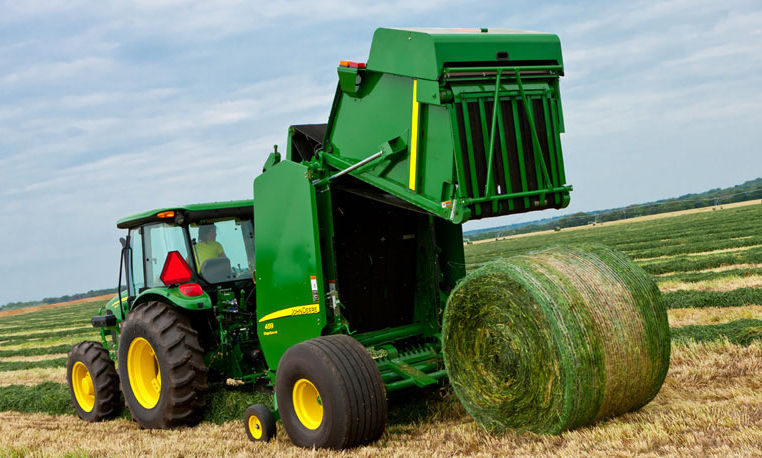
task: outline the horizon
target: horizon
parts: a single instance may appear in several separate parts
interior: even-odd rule
[[[0,231],[0,304],[27,300],[30,290],[42,297],[57,297],[117,282],[120,235],[114,223],[118,218],[150,209],[185,203],[251,199],[252,185],[274,143],[284,149],[288,125],[326,121],[337,83],[336,68],[340,60],[365,61],[376,27],[490,27],[545,31],[560,35],[566,73],[560,83],[566,132],[561,136],[568,183],[574,186],[569,207],[466,223],[464,230],[502,226],[601,208],[614,208],[743,183],[760,175],[755,132],[761,122],[762,57],[758,51],[762,29],[762,4],[749,0],[718,3],[707,0],[639,1],[622,5],[599,1],[565,2],[486,2],[478,8],[457,2],[425,0],[411,4],[396,0],[363,5],[345,0],[333,0],[316,5],[303,2],[272,4],[234,1],[223,4],[178,0],[101,3],[92,1],[19,3],[2,0],[0,55],[4,63],[0,78],[0,207],[5,220]]]

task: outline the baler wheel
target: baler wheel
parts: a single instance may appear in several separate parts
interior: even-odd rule
[[[261,441],[267,442],[274,438],[276,434],[276,421],[274,416],[266,406],[261,404],[256,404],[247,408],[244,414],[244,425],[249,439],[256,442]]]
[[[130,312],[122,326],[118,354],[121,388],[133,418],[144,428],[168,428],[195,424],[200,421],[205,405],[204,394],[207,388],[207,371],[203,359],[203,350],[199,344],[198,333],[192,327],[188,318],[175,308],[162,302],[150,301]]]
[[[108,352],[99,342],[85,341],[75,345],[68,354],[67,371],[67,381],[72,403],[78,416],[89,422],[94,422],[115,417],[120,410],[118,377],[114,363],[110,358]]]
[[[387,413],[386,391],[378,368],[367,351],[357,340],[345,335],[336,335],[315,338],[290,347],[283,355],[277,369],[275,393],[283,425],[290,439],[295,445],[306,447],[345,449],[367,444],[376,440],[381,436],[385,428]]]

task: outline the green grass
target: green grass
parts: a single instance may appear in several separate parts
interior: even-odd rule
[[[71,349],[72,345],[66,344],[60,344],[62,345],[24,348],[16,350],[0,350],[0,358],[20,356],[38,356],[54,354],[68,353]]]
[[[755,264],[762,263],[762,248],[754,248],[737,252],[712,254],[692,256],[681,256],[639,263],[643,269],[652,274],[656,275],[674,272],[688,272],[733,265],[742,264]]]
[[[27,326],[31,328],[35,325],[44,323],[53,324],[60,322],[70,322],[74,319],[88,322],[91,317],[97,314],[99,308],[105,305],[107,301],[95,301],[79,304],[74,304],[53,308],[41,310],[3,317],[0,317],[0,331],[7,325],[9,326],[16,325]]]
[[[688,272],[676,273],[662,276],[657,279],[659,283],[671,281],[691,283],[718,280],[729,278],[738,278],[755,275],[762,275],[762,268],[742,268],[740,269],[731,269],[719,272],[715,272],[711,271],[707,272]]]
[[[750,288],[741,288],[726,292],[682,290],[663,294],[665,305],[669,308],[693,308],[716,307],[728,307],[750,305],[762,305],[762,288],[748,287]]]
[[[83,328],[71,329],[56,331],[50,331],[24,335],[25,334],[17,334],[5,336],[0,336],[0,339],[9,339],[16,344],[31,340],[39,340],[53,338],[76,336],[88,334],[93,334],[95,328],[91,327],[87,327]]]
[[[15,385],[0,387],[0,411],[15,411],[25,413],[44,413],[54,415],[75,415],[68,389],[65,383],[45,382],[40,384],[32,386]],[[252,392],[250,387],[217,389],[207,393],[207,405],[203,420],[211,423],[220,424],[230,421],[242,420],[245,409],[250,405],[260,403],[272,408],[272,394]],[[119,414],[121,418],[130,419],[129,409],[123,408]]]
[[[25,413],[41,412],[54,415],[65,414],[75,414],[66,384],[50,382],[44,382],[35,386],[13,385],[0,387],[0,411],[15,411]]]
[[[6,362],[0,361],[0,371],[9,371],[35,369],[48,368],[66,367],[67,362],[67,358],[54,358],[56,359],[51,359],[36,361],[18,361]]]
[[[468,245],[466,249],[466,263],[473,265],[485,262],[498,257],[505,257],[560,244],[596,242],[606,244],[635,257],[643,257],[644,250],[670,250],[681,251],[685,253],[707,251],[706,247],[712,244],[726,244],[733,247],[748,246],[746,239],[740,237],[760,237],[758,227],[762,226],[762,207],[757,204],[719,211],[695,213],[666,218],[616,225],[607,225],[581,230],[556,232],[526,237],[507,239],[503,241]],[[701,249],[691,247],[698,244],[705,244]]]
[[[679,344],[687,343],[692,341],[704,343],[714,341],[721,341],[725,339],[734,344],[745,346],[749,345],[755,341],[762,340],[762,320],[752,319],[740,319],[732,322],[712,325],[691,325],[678,328],[672,328],[671,332],[673,342]]]
[[[272,394],[252,392],[250,386],[237,389],[228,388],[214,390],[207,394],[207,406],[204,414],[203,421],[221,424],[229,421],[242,419],[245,411],[248,406],[259,403],[264,404],[271,408],[273,407]]]
[[[628,253],[635,259],[652,258],[663,256],[675,256],[683,254],[700,253],[718,250],[748,247],[758,245],[762,245],[762,237],[751,237],[749,238],[717,239],[692,243],[687,241],[675,246],[659,247],[646,250],[633,251]]]
[[[91,334],[73,335],[37,340],[30,340],[20,341],[10,340],[0,343],[0,351],[18,351],[20,349],[29,349],[68,345],[70,347],[84,340],[100,340],[100,336],[94,328]],[[13,346],[13,350],[5,348]]]

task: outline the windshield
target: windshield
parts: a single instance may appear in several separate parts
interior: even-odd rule
[[[196,261],[196,270],[200,277],[211,283],[217,283],[246,278],[253,278],[254,264],[254,238],[252,221],[234,218],[223,219],[193,223],[188,227]]]

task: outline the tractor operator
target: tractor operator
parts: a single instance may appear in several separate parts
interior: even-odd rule
[[[206,260],[218,258],[226,258],[224,250],[221,244],[216,241],[216,226],[213,224],[199,226],[199,242],[195,244],[195,249],[198,269],[200,270]]]

